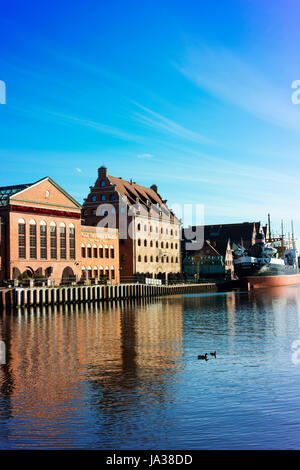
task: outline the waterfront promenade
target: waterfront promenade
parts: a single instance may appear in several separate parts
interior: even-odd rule
[[[72,303],[89,302],[124,299],[134,299],[144,297],[154,297],[179,294],[196,293],[207,291],[213,292],[218,289],[216,283],[189,284],[163,285],[149,285],[136,283],[111,285],[69,286],[51,287],[19,287],[0,289],[0,309],[16,307]]]

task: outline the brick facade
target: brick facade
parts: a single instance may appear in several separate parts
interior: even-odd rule
[[[106,167],[100,167],[98,171],[98,177],[94,185],[90,188],[90,192],[84,202],[82,210],[82,215],[84,223],[90,226],[105,225],[109,227],[118,228],[120,237],[119,241],[120,273],[121,280],[129,282],[147,277],[171,279],[180,277],[181,273],[180,244],[180,231],[181,223],[167,206],[165,201],[161,197],[155,184],[150,188],[143,187],[134,182],[125,180],[108,175]]]
[[[42,277],[50,278],[57,284],[68,278],[79,280],[83,274],[82,251],[82,244],[87,241],[87,233],[89,242],[95,241],[94,227],[82,229],[81,220],[81,205],[69,195],[51,179],[47,177],[35,183],[28,185],[0,188],[0,217],[1,221],[0,240],[0,281],[15,279],[25,275],[31,278]],[[119,281],[119,259],[118,254],[117,231],[97,231],[97,245],[106,244],[115,248],[115,258],[110,260],[104,267],[109,266],[109,278],[114,282]],[[97,272],[97,278],[100,272],[101,263]],[[95,277],[95,269],[90,277]]]

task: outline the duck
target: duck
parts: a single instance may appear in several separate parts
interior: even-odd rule
[[[207,353],[203,354],[205,355],[198,355],[198,360],[206,360],[207,361],[208,360],[207,355]]]
[[[216,358],[216,351],[212,352],[210,352],[210,354],[211,356]]]

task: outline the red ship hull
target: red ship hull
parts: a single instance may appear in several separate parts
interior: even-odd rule
[[[300,274],[296,274],[292,275],[286,275],[264,276],[249,276],[241,279],[243,287],[251,288],[272,287],[294,285],[300,285]]]

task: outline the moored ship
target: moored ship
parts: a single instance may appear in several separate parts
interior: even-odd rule
[[[252,288],[294,285],[300,285],[300,270],[298,266],[298,261],[295,250],[291,250],[285,254],[284,259],[279,258],[277,249],[265,242],[265,237],[263,233],[258,233],[254,244],[247,250],[240,245],[234,252],[234,262],[235,272],[240,281],[243,286]]]

